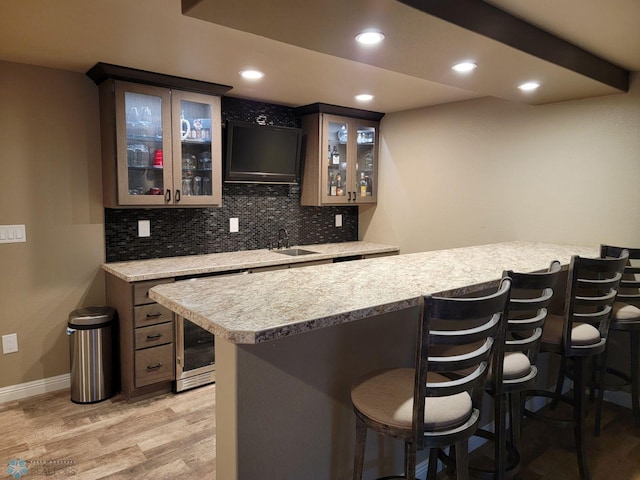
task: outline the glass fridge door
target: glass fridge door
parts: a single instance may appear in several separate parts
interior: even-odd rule
[[[189,321],[184,318],[184,327],[183,331],[184,347],[182,362],[182,368],[184,373],[194,371],[203,367],[207,367],[215,364],[215,356],[214,335],[200,327]]]

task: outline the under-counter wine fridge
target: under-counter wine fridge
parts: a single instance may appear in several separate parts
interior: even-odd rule
[[[176,372],[175,391],[177,392],[215,382],[215,346],[214,335],[190,321],[176,314]]]

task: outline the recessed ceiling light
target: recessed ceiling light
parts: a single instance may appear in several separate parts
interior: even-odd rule
[[[535,90],[540,87],[540,83],[536,82],[527,82],[518,86],[519,89],[523,91],[531,91]]]
[[[477,67],[477,64],[473,62],[463,62],[455,64],[451,68],[455,71],[461,73],[465,73],[469,72],[473,70]]]
[[[380,43],[385,37],[384,34],[378,31],[371,30],[369,31],[364,31],[358,34],[355,38],[358,43],[365,45],[372,45]]]
[[[260,71],[252,69],[248,69],[246,70],[240,71],[241,76],[246,79],[257,80],[255,79],[260,79],[264,77],[264,73]]]
[[[369,94],[359,94],[355,96],[355,99],[359,101],[364,101],[364,102],[372,100],[374,97],[373,95]]]

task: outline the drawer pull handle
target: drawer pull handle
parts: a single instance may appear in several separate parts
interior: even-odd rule
[[[161,316],[163,314],[160,312],[152,314],[147,314],[146,317],[149,318],[157,318]]]
[[[147,334],[147,339],[149,340],[158,339],[162,337],[163,335],[160,333],[156,333],[158,334],[148,335]]]
[[[147,370],[154,370],[159,368],[162,367],[162,363],[157,363],[159,364],[151,365],[147,366]]]

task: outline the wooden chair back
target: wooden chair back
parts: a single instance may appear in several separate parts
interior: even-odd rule
[[[610,258],[587,258],[576,256],[572,257],[569,269],[564,311],[564,321],[562,339],[565,356],[570,356],[601,353],[605,347],[609,329],[609,325],[612,307],[616,297],[624,269],[629,259],[629,251],[625,249],[619,252],[619,256]],[[600,331],[600,341],[594,344],[578,345],[572,343],[571,334],[574,324],[579,322],[591,324]]]
[[[505,345],[505,352],[521,352],[527,355],[531,364],[535,364],[539,350],[543,327],[553,295],[553,290],[558,280],[561,269],[560,261],[553,261],[547,271],[530,273],[522,273],[511,271],[505,271],[503,275],[512,279],[512,286],[510,296],[507,331]]]
[[[619,257],[622,251],[626,249],[629,253],[629,261],[625,267],[622,279],[621,280],[617,297],[617,301],[634,305],[640,308],[640,280],[638,279],[640,274],[640,248],[631,248],[607,245],[603,243],[600,250],[600,256],[603,258],[613,257],[614,258]]]
[[[413,410],[414,439],[419,450],[424,444],[424,422],[425,398],[450,395],[467,391],[471,397],[474,409],[479,409],[485,382],[489,367],[502,369],[502,362],[492,361],[496,355],[500,356],[503,347],[506,328],[506,315],[511,283],[510,279],[504,278],[496,292],[486,296],[473,298],[449,298],[426,296],[422,298],[421,317],[416,355],[416,361]],[[469,353],[437,356],[429,353],[432,346],[465,346],[470,348]],[[429,372],[438,373],[449,380],[440,382],[429,382],[427,377]]]

